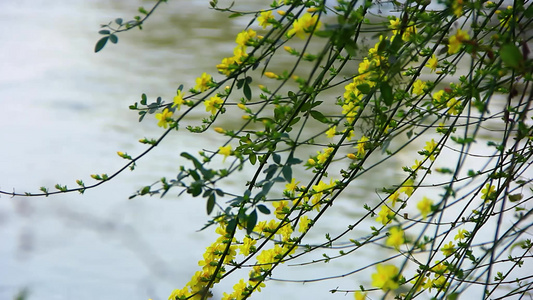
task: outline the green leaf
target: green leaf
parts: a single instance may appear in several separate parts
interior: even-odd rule
[[[282,168],[282,174],[284,178],[287,182],[291,182],[292,178],[292,169],[290,165],[288,164]]]
[[[148,14],[148,10],[147,12],[145,8],[141,6],[141,7],[138,8],[138,11],[143,14]]]
[[[509,201],[512,202],[516,202],[522,200],[523,196],[522,194],[512,194],[514,195],[509,195]]]
[[[146,105],[147,101],[147,97],[145,93],[143,93],[141,97],[141,101],[139,102],[143,105]]]
[[[272,153],[272,156],[275,163],[280,164],[281,160],[281,156],[280,155],[276,153]]]
[[[236,85],[238,89],[241,89],[245,82],[245,79],[240,79],[236,81],[238,82],[237,83]]]
[[[230,15],[229,14],[228,18],[234,18],[239,17],[243,15],[242,13],[234,13]]]
[[[216,198],[215,194],[211,194],[208,199],[207,204],[207,208],[206,206],[207,212],[207,213],[209,216],[212,212],[214,208],[216,202]]]
[[[245,83],[243,89],[244,96],[245,96],[247,100],[251,100],[252,98],[252,94],[251,89],[248,83]]]
[[[249,156],[250,163],[253,165],[255,165],[257,158],[256,154],[255,153],[251,153]]]
[[[320,112],[315,110],[311,110],[313,111],[310,111],[311,116],[316,120],[322,123],[329,123],[328,119]]]
[[[454,300],[458,299],[459,295],[460,294],[455,292],[450,294],[446,297],[446,300]]]
[[[108,40],[108,38],[107,36],[102,38],[96,43],[95,48],[95,53],[99,52],[102,48],[103,49]]]
[[[532,18],[533,18],[533,5],[529,5],[527,9],[525,10],[524,14],[525,18],[529,19]]]
[[[202,182],[198,181],[196,181],[191,184],[191,185],[187,190],[187,192],[191,194],[194,198],[195,197],[199,196],[202,192]]]
[[[121,18],[116,18],[115,21],[116,24],[121,25],[123,24],[123,19]]]
[[[334,31],[330,30],[325,30],[321,31],[315,31],[314,34],[319,37],[328,37],[332,36]]]
[[[349,39],[346,42],[346,44],[344,46],[345,49],[350,56],[356,56],[357,45],[353,40]]]
[[[102,35],[109,35],[110,33],[110,31],[108,30],[100,30],[98,33]]]
[[[257,204],[257,209],[262,213],[267,215],[270,214],[270,210],[264,205],[263,204],[259,204],[258,206]]]
[[[361,84],[357,86],[357,88],[361,93],[366,94],[370,93],[371,89],[370,85],[365,83],[363,84]]]
[[[391,106],[393,103],[394,98],[393,95],[392,88],[387,82],[383,82],[380,87],[381,95],[383,99],[383,101],[387,106]]]
[[[235,218],[231,219],[228,223],[226,228],[226,232],[230,233],[234,232],[237,225],[237,220]]]
[[[256,210],[253,210],[251,214],[248,216],[246,225],[247,229],[247,233],[248,235],[252,233],[254,228],[257,223],[257,214]]]
[[[118,42],[118,38],[115,34],[111,34],[109,37],[109,40],[114,44],[116,44]]]
[[[522,64],[523,60],[522,54],[518,47],[516,45],[512,44],[504,44],[500,49],[499,54],[502,60],[506,66],[513,68],[517,68]]]
[[[145,186],[140,192],[141,195],[144,195],[150,192],[150,186]]]

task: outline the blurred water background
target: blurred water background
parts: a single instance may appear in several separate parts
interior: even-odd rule
[[[134,30],[120,35],[118,45],[109,44],[98,54],[94,54],[94,45],[98,38],[99,25],[121,17],[128,20],[137,13],[137,6],[150,7],[153,2],[96,0],[48,1],[1,1],[0,6],[0,136],[1,143],[0,189],[36,192],[40,186],[52,187],[57,183],[75,187],[75,178],[91,183],[90,174],[112,173],[125,163],[115,153],[120,150],[135,156],[146,148],[136,141],[141,137],[155,138],[163,131],[156,126],[155,119],[140,123],[136,114],[127,108],[145,92],[151,100],[159,95],[170,102],[179,84],[192,87],[195,78],[203,72],[217,73],[215,67],[223,56],[231,56],[235,35],[246,25],[247,20],[231,19],[208,8],[208,1],[169,1],[147,22],[143,31]],[[172,136],[140,162],[135,172],[127,172],[96,189],[87,191],[84,195],[69,194],[46,198],[8,197],[0,197],[0,299],[11,299],[22,290],[29,290],[29,299],[166,299],[172,289],[182,287],[199,268],[197,262],[214,235],[210,230],[198,232],[207,220],[204,202],[175,196],[127,199],[135,190],[164,176],[173,177],[181,161],[178,154],[184,151],[195,153],[199,146],[216,149],[223,140],[216,134],[191,137],[181,134]],[[390,183],[400,174],[401,166],[410,164],[417,155],[413,148],[413,156],[400,156],[389,163],[387,172],[379,171],[358,183],[357,193],[338,203],[337,214],[326,216],[325,226],[312,234],[322,238],[326,232],[343,230],[346,223],[338,220],[355,219],[362,214],[362,202],[379,201],[375,189]],[[329,294],[328,289],[353,288],[370,282],[369,269],[356,278],[350,276],[330,281],[302,284],[271,282],[254,299],[292,298],[297,299],[352,298],[352,295]],[[347,273],[366,264],[365,255],[377,255],[358,251],[356,255],[311,268],[284,268],[279,278],[310,279]],[[214,289],[216,300],[224,291],[230,292],[235,281],[230,280]],[[249,2],[245,8],[260,9],[260,1]]]

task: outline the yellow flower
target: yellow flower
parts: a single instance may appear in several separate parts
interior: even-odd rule
[[[291,182],[285,185],[286,192],[287,191],[288,191],[292,193],[295,192],[295,191],[297,187],[300,182],[296,182],[295,180],[297,179],[293,178],[292,178]]]
[[[336,126],[333,126],[329,128],[325,133],[328,138],[333,138],[335,136],[336,132]]]
[[[221,64],[216,65],[217,70],[221,73],[225,75],[229,75],[231,74],[231,70],[230,67],[234,62],[235,64],[235,60],[233,57],[229,57],[227,58],[223,58]]]
[[[326,162],[330,155],[333,151],[334,149],[330,147],[331,148],[326,148],[323,153],[321,152],[316,152],[318,153],[317,157],[318,163],[322,164]]]
[[[289,205],[288,201],[274,201],[276,202],[272,202],[272,204],[275,208],[275,215],[278,219],[282,220],[286,217],[284,216],[288,213],[285,211],[289,210],[288,203]]]
[[[399,271],[397,267],[393,265],[387,265],[377,264],[377,273],[372,274],[372,285],[376,287],[380,288],[385,291],[397,289],[399,286],[398,281]]]
[[[415,163],[412,167],[411,165],[411,169],[415,170],[415,171],[419,169],[421,169],[419,168],[423,165],[423,161],[420,161],[416,159],[415,162]]]
[[[395,192],[389,196],[389,199],[388,199],[391,204],[392,207],[394,207],[396,203],[397,202],[400,195],[401,194],[397,191]]]
[[[302,39],[306,38],[305,37],[305,33],[309,33],[320,28],[322,24],[318,19],[318,15],[314,15],[314,16],[309,13],[305,13],[304,15],[297,20],[293,22],[293,28],[288,31],[287,34],[290,37],[296,35]]]
[[[431,72],[435,71],[438,66],[438,59],[434,53],[431,58],[430,58],[425,66],[431,69]]]
[[[437,153],[438,149],[436,149],[437,145],[433,138],[431,141],[427,142],[426,141],[426,146],[423,148],[429,153],[429,157],[432,161],[436,158],[433,156]]]
[[[414,82],[412,90],[413,94],[418,95],[420,95],[424,93],[424,88],[425,90],[427,88],[427,84],[419,79],[418,80]]]
[[[417,32],[416,26],[413,25],[406,28],[402,36],[402,40],[407,42],[408,41],[410,40],[412,35],[416,34]]]
[[[453,115],[458,115],[460,112],[460,102],[455,98],[451,98],[447,103],[447,107],[449,108],[448,113],[448,114]]]
[[[168,299],[171,300],[173,300],[177,298],[179,299],[184,298],[191,296],[191,294],[186,286],[185,288],[181,289],[182,290],[178,289],[173,290],[171,294]]]
[[[184,101],[183,97],[183,94],[181,90],[178,90],[177,93],[178,94],[174,97],[173,102],[174,102],[173,107],[177,107],[178,112],[179,111],[182,104],[186,102]]]
[[[424,220],[426,218],[428,214],[432,212],[432,208],[433,202],[432,200],[426,197],[422,197],[424,198],[419,202],[418,201],[417,207],[421,214]]]
[[[456,34],[450,37],[449,39],[448,50],[448,54],[454,54],[458,52],[463,42],[469,40],[470,38],[467,32],[461,29],[458,29]]]
[[[447,257],[451,255],[455,252],[455,245],[451,241],[447,244],[446,244],[440,249],[445,256]]]
[[[465,229],[459,229],[457,234],[454,238],[454,240],[461,240],[465,239],[466,235],[470,233]]]
[[[240,109],[245,110],[246,110],[246,108],[245,104],[241,103],[238,103],[237,105]]]
[[[244,46],[236,46],[234,49],[234,55],[232,58],[232,60],[238,64],[241,64],[244,59],[242,58],[246,58],[248,55],[246,52],[246,47]]]
[[[268,26],[272,24],[268,22],[270,21],[269,20],[273,19],[272,11],[264,11],[266,12],[261,12],[259,17],[257,19],[259,23],[259,25],[263,27],[264,29]]]
[[[399,227],[395,226],[397,227],[392,227],[389,231],[389,235],[386,241],[386,245],[392,247],[393,247],[398,250],[401,245],[405,242],[403,230]]]
[[[389,20],[390,26],[389,24],[389,28],[393,29],[393,33],[394,35],[398,33],[401,23],[399,18],[394,17],[394,19]]]
[[[481,194],[482,193],[481,199],[485,200],[485,202],[487,202],[493,198],[495,193],[496,187],[491,185],[492,184],[487,183],[485,186],[485,188],[481,190]]]
[[[242,278],[240,281],[234,285],[233,289],[234,289],[233,293],[232,293],[236,299],[242,299],[245,292],[247,288],[247,285]]]
[[[361,291],[356,291],[354,294],[354,299],[357,300],[365,300],[366,298],[367,293],[366,292],[362,293]]]
[[[224,100],[217,96],[214,96],[209,99],[204,101],[204,104],[206,108],[206,112],[211,112],[211,114],[215,115],[217,111],[220,107],[222,103],[223,105]]]
[[[444,90],[440,90],[436,92],[435,92],[432,97],[433,99],[433,104],[437,106],[443,104],[445,101],[446,103],[446,98],[444,96],[445,92]]]
[[[366,136],[362,136],[360,140],[358,141],[356,146],[357,152],[357,156],[360,158],[364,156],[365,152],[365,146],[369,140]]]
[[[243,31],[238,34],[236,38],[236,43],[240,46],[246,46],[248,42],[250,39],[255,37],[256,36],[256,32],[254,30],[250,29],[246,30],[248,31]]]
[[[399,190],[400,193],[404,193],[408,196],[410,197],[414,191],[414,183],[413,179],[408,179],[402,186]]]
[[[224,157],[223,161],[225,161],[226,158],[231,155],[232,150],[232,146],[230,145],[226,145],[228,146],[220,147],[219,148],[218,154],[224,155]]]
[[[279,78],[279,76],[272,72],[265,72],[264,75],[269,78],[275,79]]]
[[[154,116],[159,120],[158,125],[159,127],[163,127],[166,129],[168,125],[169,119],[171,119],[173,112],[170,111],[166,108],[165,108],[162,113],[158,113]]]
[[[250,251],[255,244],[256,244],[256,240],[253,239],[247,236],[243,239],[243,244],[240,246],[239,247],[240,253],[245,256],[248,256],[250,253]]]
[[[196,79],[196,84],[195,89],[200,91],[201,92],[205,91],[205,90],[209,89],[209,84],[212,83],[212,79],[210,75],[204,72],[201,76]]]
[[[463,13],[463,0],[456,0],[458,1],[453,1],[452,7],[453,13],[457,16],[455,17],[460,17]]]
[[[385,225],[390,222],[391,219],[394,218],[394,212],[391,211],[386,205],[382,205],[380,212],[379,211],[378,216],[376,219],[377,222],[381,222],[384,226]]]
[[[309,224],[311,223],[311,219],[310,219],[306,216],[302,216],[299,220],[299,231],[303,233],[304,232],[309,228]]]

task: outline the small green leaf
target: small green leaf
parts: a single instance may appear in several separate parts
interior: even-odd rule
[[[228,16],[230,17],[227,18],[232,18],[239,17],[243,15],[242,13],[234,13]]]
[[[509,195],[509,201],[512,202],[516,202],[522,200],[523,196],[522,194],[512,194],[514,195]]]
[[[272,156],[275,163],[280,164],[281,160],[281,158],[279,154],[275,153],[273,153]]]
[[[245,96],[247,100],[251,100],[252,98],[252,94],[251,89],[248,83],[245,83],[243,89],[244,96]]]
[[[387,106],[391,106],[393,103],[394,98],[393,95],[392,88],[387,82],[383,82],[380,87],[381,95],[383,99],[383,101]]]
[[[247,233],[248,235],[252,233],[254,228],[257,223],[257,214],[256,210],[253,210],[251,214],[248,216],[246,225],[247,229]]]
[[[522,54],[518,47],[516,45],[512,44],[504,44],[500,49],[499,53],[502,60],[506,66],[513,68],[517,68],[522,64],[523,60]]]
[[[148,14],[148,10],[147,12],[145,8],[141,6],[141,7],[138,8],[138,11],[143,14]]]
[[[237,225],[237,221],[234,217],[233,219],[231,219],[228,223],[226,227],[226,232],[230,233],[234,232]]]
[[[215,194],[211,194],[208,199],[207,204],[207,213],[209,216],[212,212],[214,208],[216,202],[216,198]]]
[[[236,85],[238,89],[241,89],[245,82],[245,79],[240,79],[236,81],[238,82],[237,83]]]
[[[356,56],[357,45],[353,40],[349,39],[348,39],[345,44],[344,47],[347,52],[350,56]]]
[[[96,43],[95,49],[95,53],[99,52],[102,48],[103,49],[108,40],[108,38],[107,36],[102,38]]]
[[[255,153],[251,153],[249,156],[250,163],[253,165],[255,165],[257,158],[256,154]]]
[[[263,204],[259,204],[258,206],[257,204],[257,209],[262,213],[267,215],[270,214],[270,210],[264,205]]]
[[[110,33],[110,31],[108,30],[100,30],[98,33],[102,35],[109,35]]]
[[[361,84],[357,86],[357,88],[361,93],[366,94],[370,93],[371,89],[370,85],[365,83],[363,84]]]
[[[123,19],[121,18],[116,18],[115,21],[116,24],[121,25],[122,25],[123,21]]]
[[[141,101],[139,102],[143,105],[146,105],[147,101],[147,97],[145,93],[143,93],[141,97]]]
[[[292,178],[292,170],[291,166],[287,164],[282,169],[282,173],[284,178],[287,182],[291,182]]]
[[[111,34],[109,37],[109,40],[114,44],[116,44],[118,42],[118,38],[115,34]]]
[[[329,122],[327,118],[320,112],[315,110],[311,110],[313,111],[310,111],[311,116],[316,120],[322,123],[327,123]]]
[[[150,186],[145,186],[140,192],[141,195],[144,195],[150,192]]]

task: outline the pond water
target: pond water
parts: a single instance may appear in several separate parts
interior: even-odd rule
[[[115,151],[140,154],[146,147],[136,142],[141,137],[156,138],[162,131],[153,120],[139,123],[137,115],[127,108],[145,92],[151,100],[158,96],[171,100],[178,85],[193,86],[195,78],[205,71],[215,73],[215,65],[232,51],[234,35],[246,24],[238,19],[229,21],[226,16],[208,9],[208,1],[172,1],[156,12],[142,31],[136,30],[120,35],[118,45],[108,44],[98,55],[93,52],[100,25],[119,17],[127,19],[135,15],[138,5],[152,6],[152,2],[123,1],[74,1],[17,1],[0,3],[0,91],[0,129],[1,150],[0,189],[5,190],[36,192],[40,186],[52,187],[57,183],[75,187],[75,178],[91,183],[90,174],[112,173],[124,164]],[[182,151],[196,153],[199,147],[216,148],[224,141],[217,134],[192,137],[180,134],[169,137],[139,164],[135,171],[123,173],[113,180],[82,195],[69,194],[46,198],[0,197],[0,299],[11,299],[22,290],[28,289],[30,299],[166,299],[172,289],[182,287],[199,268],[197,262],[214,235],[209,230],[198,232],[207,220],[204,201],[192,201],[174,194],[163,198],[138,197],[133,200],[127,199],[135,190],[164,176],[173,177],[182,161],[177,158]],[[323,227],[312,233],[318,238],[330,231],[340,231],[346,222],[338,222],[338,218],[355,219],[362,213],[360,207],[354,207],[353,202],[376,197],[375,189],[392,183],[402,166],[414,160],[414,156],[402,157],[388,163],[389,172],[379,171],[361,180],[357,196],[339,202],[335,214],[327,216]],[[369,284],[369,272],[362,272],[360,278],[350,277],[310,284],[268,282],[267,288],[253,299],[294,298],[303,299],[346,298],[339,294],[332,295],[327,291],[333,288],[354,288],[360,284]],[[278,278],[312,279],[347,273],[361,266],[357,263],[374,253],[358,253],[357,257],[328,264],[326,268],[284,268]],[[233,281],[229,280],[228,284],[215,288],[215,298],[232,289]],[[250,9],[259,7],[256,2],[248,3]]]

